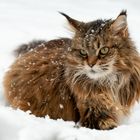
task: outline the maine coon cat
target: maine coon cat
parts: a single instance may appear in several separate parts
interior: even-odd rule
[[[72,39],[67,38],[63,38],[46,42],[47,41],[32,42],[28,44],[21,46],[17,51],[18,56],[15,62],[11,66],[4,78],[4,85],[6,98],[12,107],[21,109],[25,111],[30,110],[32,114],[41,117],[48,115],[53,119],[61,118],[64,120],[78,122],[82,126],[98,129],[111,129],[119,125],[122,119],[129,114],[131,108],[135,102],[139,100],[140,92],[140,57],[130,36],[128,31],[126,11],[122,11],[115,20],[97,20],[86,23],[76,20],[63,13],[60,13],[67,19],[75,34]]]

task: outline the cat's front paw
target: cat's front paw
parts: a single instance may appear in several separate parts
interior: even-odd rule
[[[85,120],[80,122],[80,124],[81,126],[93,129],[95,128],[94,124],[91,118],[92,117],[88,118]]]
[[[116,118],[112,116],[111,118],[107,113],[103,112],[100,113],[100,115],[96,114],[95,111],[94,111],[91,109],[87,109],[84,115],[81,119],[80,121],[80,125],[85,127],[93,129],[94,128],[100,130],[109,130],[114,128],[117,127],[118,123]]]
[[[114,128],[118,126],[118,125],[114,120],[110,118],[98,120],[99,119],[95,120],[96,119],[92,117],[94,116],[89,116],[91,117],[87,118],[80,122],[81,126],[83,126],[88,128],[95,129],[93,128],[100,130],[109,130]]]
[[[87,109],[84,115],[80,120],[80,125],[84,127],[91,128],[91,129],[95,128],[95,124],[94,126],[95,122],[95,117],[91,109]]]
[[[98,121],[98,129],[105,130],[109,130],[114,128],[117,127],[118,123],[117,125],[117,121],[116,123],[112,118],[105,118],[107,119],[102,119]]]

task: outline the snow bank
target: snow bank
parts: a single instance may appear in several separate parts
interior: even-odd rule
[[[115,18],[119,14],[122,9],[127,9],[128,13],[128,25],[132,36],[139,50],[140,50],[140,41],[139,37],[140,31],[139,24],[140,26],[140,20],[139,16],[140,12],[140,0],[116,0],[86,0],[88,1],[82,0],[23,0],[0,0],[0,140],[133,140],[140,140],[140,105],[138,104],[135,106],[131,116],[125,123],[118,127],[112,130],[108,131],[103,131],[93,130],[85,128],[75,128],[74,122],[65,122],[62,120],[53,120],[48,117],[44,118],[38,118],[32,115],[29,115],[29,112],[25,112],[18,110],[14,110],[10,107],[5,106],[5,101],[3,95],[2,79],[4,74],[7,70],[9,65],[14,61],[14,57],[12,56],[12,52],[19,44],[27,42],[33,39],[49,39],[61,37],[69,37],[72,35],[66,28],[66,21],[64,17],[58,14],[58,10],[66,13],[74,18],[85,21],[90,21],[99,18]]]
[[[13,110],[12,108],[8,107],[0,106],[0,140],[130,140],[134,139],[135,140],[139,140],[140,136],[139,137],[140,126],[140,122],[129,124],[122,125],[114,129],[109,131],[105,130],[105,131],[93,130],[81,127],[82,128],[75,128],[75,126],[74,122],[65,122],[62,120],[53,120],[48,118],[50,117],[42,118],[38,118],[32,115],[29,115],[29,112],[24,112],[20,110]]]

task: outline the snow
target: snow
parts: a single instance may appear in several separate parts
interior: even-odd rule
[[[140,104],[136,104],[132,111],[131,116],[124,121],[123,124],[112,130],[106,131],[93,130],[81,127],[76,129],[74,122],[66,122],[60,119],[58,120],[52,120],[47,116],[44,118],[38,118],[32,115],[29,115],[29,112],[24,112],[20,110],[15,110],[8,106],[4,99],[2,81],[4,74],[8,69],[8,66],[15,60],[11,52],[20,44],[25,43],[34,39],[44,39],[49,40],[54,38],[65,37],[71,37],[72,33],[67,30],[67,26],[65,18],[58,13],[58,11],[64,12],[72,17],[82,21],[90,21],[99,18],[115,18],[119,14],[122,9],[127,9],[128,13],[128,24],[131,35],[137,46],[140,51],[140,41],[139,36],[140,30],[139,26],[140,24],[140,20],[139,16],[140,12],[140,0],[99,0],[98,1],[92,0],[50,0],[0,0],[0,64],[0,140],[133,140],[140,140]],[[63,107],[60,103],[59,107],[63,109]]]

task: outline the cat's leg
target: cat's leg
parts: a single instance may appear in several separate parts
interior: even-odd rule
[[[121,117],[122,112],[118,105],[115,103],[114,102],[114,101],[104,94],[99,94],[83,100],[80,98],[78,99],[77,104],[80,114],[80,124],[83,126],[90,128],[100,129],[104,130],[111,129],[118,126],[120,117]]]

